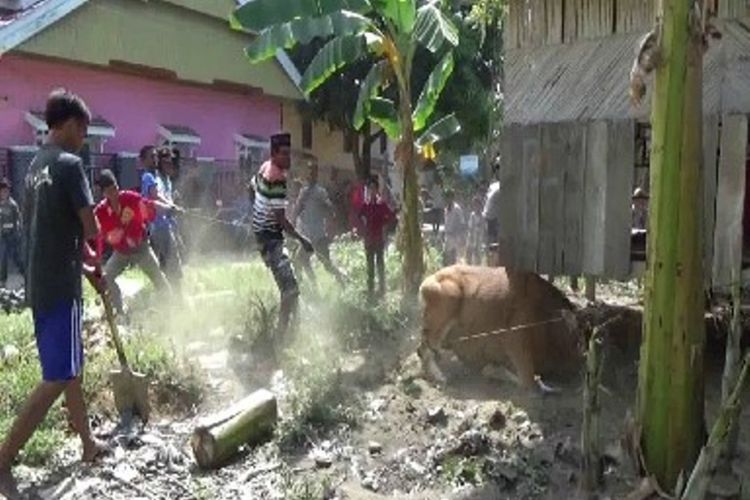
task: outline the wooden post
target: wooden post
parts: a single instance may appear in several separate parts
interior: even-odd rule
[[[600,412],[599,389],[601,376],[602,362],[600,358],[601,344],[600,334],[603,328],[596,327],[590,338],[586,355],[586,367],[583,400],[584,409],[582,433],[583,469],[583,479],[581,485],[583,492],[590,496],[600,487],[603,479],[603,463],[601,459],[599,423]]]
[[[203,468],[213,468],[221,466],[239,451],[240,447],[246,444],[256,444],[271,436],[273,428],[278,418],[276,397],[269,390],[261,389],[240,401],[227,410],[216,415],[203,422],[194,430],[191,440],[191,444],[197,463]]]
[[[684,500],[702,500],[706,498],[712,474],[732,432],[732,429],[736,427],[741,409],[741,397],[750,366],[750,355],[747,355],[738,377],[734,383],[729,396],[723,403],[722,407],[706,444],[703,448],[688,481],[684,492],[680,498]]]
[[[596,302],[596,277],[588,275],[585,278],[585,293],[586,299],[590,302]]]
[[[695,2],[686,0],[660,0],[658,16],[659,20],[657,49],[661,57],[656,70],[652,107],[651,195],[649,210],[649,233],[644,320],[644,335],[640,360],[637,404],[644,464],[648,474],[655,477],[662,490],[673,492],[680,476],[691,470],[701,449],[704,425],[704,400],[703,355],[704,350],[702,228],[702,67],[703,49],[701,20],[695,14]]]
[[[727,338],[725,357],[725,364],[722,379],[722,404],[727,405],[732,396],[732,393],[740,372],[742,352],[741,345],[742,332],[741,311],[741,287],[739,273],[735,272],[733,276],[732,291],[732,317]],[[722,454],[724,470],[731,472],[731,463],[736,453],[739,427],[736,422],[730,429],[725,449]]]

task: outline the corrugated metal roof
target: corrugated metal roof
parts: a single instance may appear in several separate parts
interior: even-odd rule
[[[641,108],[635,109],[630,105],[628,93],[629,74],[642,33],[634,33],[564,45],[547,46],[528,50],[509,51],[506,58],[506,99],[505,122],[523,124],[622,118],[626,117],[647,118],[649,110],[650,94],[645,97]],[[750,27],[737,21],[725,21],[718,26],[723,36],[721,40],[712,40],[709,50],[704,59],[704,109],[706,113],[727,112],[750,112]]]

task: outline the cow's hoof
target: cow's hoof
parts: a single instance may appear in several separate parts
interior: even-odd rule
[[[423,375],[424,379],[433,384],[440,387],[443,387],[447,385],[447,379],[443,373],[439,369],[435,367],[430,367],[423,370]]]
[[[555,388],[547,385],[542,381],[541,377],[537,376],[535,379],[536,384],[539,391],[543,396],[552,395],[558,395],[562,393],[562,392],[559,388]]]

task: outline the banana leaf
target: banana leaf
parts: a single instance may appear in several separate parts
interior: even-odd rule
[[[296,19],[303,18],[319,17],[331,14],[335,12],[345,10],[362,14],[366,14],[372,10],[372,6],[368,0],[248,0],[234,11],[230,16],[230,25],[233,29],[242,30],[258,33],[267,28],[275,25],[290,22]]]
[[[428,121],[434,110],[440,96],[454,68],[454,61],[452,52],[448,52],[433,70],[426,82],[412,115],[414,124],[415,131],[420,131],[426,126]]]
[[[398,140],[401,135],[401,125],[397,114],[395,105],[392,100],[379,97],[375,97],[370,100],[370,109],[369,118],[383,129],[388,137],[394,140]]]
[[[434,144],[450,137],[460,132],[461,126],[454,114],[450,114],[439,120],[431,126],[417,139],[416,144],[419,147],[423,147],[430,144]]]
[[[437,53],[447,43],[455,47],[459,42],[459,33],[458,29],[455,25],[439,8],[434,2],[419,7],[416,22],[414,28],[414,39],[420,44],[433,53]]]
[[[353,119],[353,126],[358,131],[364,124],[370,109],[370,100],[375,97],[380,89],[383,85],[388,64],[387,60],[382,60],[373,65],[361,85]]]
[[[368,38],[363,34],[357,35],[346,35],[335,38],[328,42],[315,56],[302,77],[301,86],[304,93],[308,95],[321,85],[341,68],[359,59],[368,53]]]

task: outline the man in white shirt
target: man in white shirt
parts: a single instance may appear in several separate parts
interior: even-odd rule
[[[300,191],[294,207],[293,221],[299,221],[300,233],[310,240],[319,259],[327,271],[333,275],[339,283],[344,283],[344,277],[340,270],[332,263],[330,255],[330,242],[327,232],[327,221],[333,213],[334,208],[325,188],[318,183],[318,165],[310,162],[308,183]],[[311,281],[316,285],[316,278],[310,263],[310,255],[305,252],[298,257],[300,262]]]
[[[489,186],[482,215],[486,224],[486,231],[488,250],[489,250],[488,261],[489,265],[499,265],[499,252],[500,236],[499,232],[500,214],[500,182],[495,180]],[[499,174],[499,164],[493,165],[493,178],[496,179]]]
[[[455,199],[453,191],[447,191],[445,195],[446,206],[445,210],[444,225],[445,240],[444,244],[443,265],[448,266],[455,264],[463,251],[467,236],[466,228],[466,220],[462,208]]]

